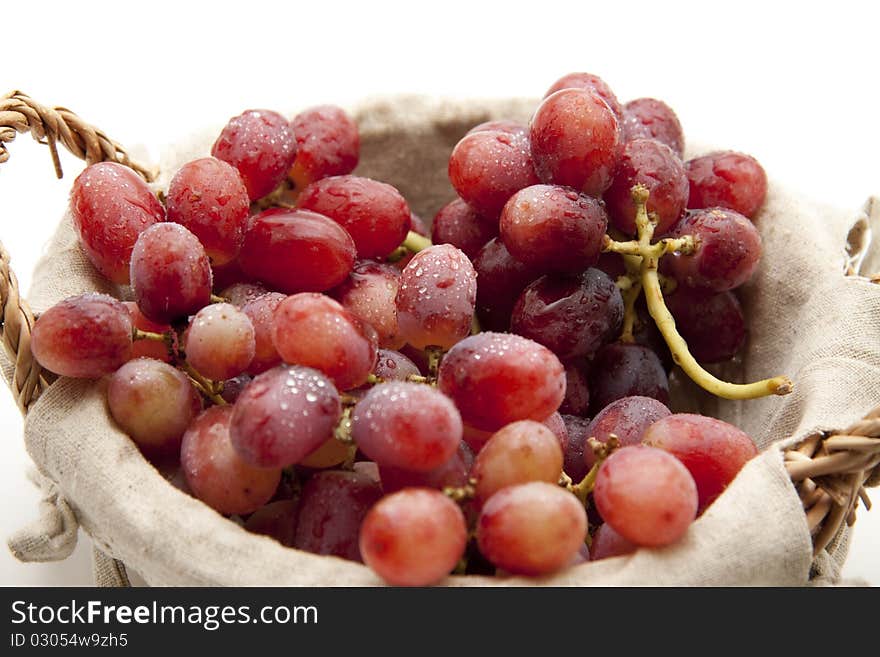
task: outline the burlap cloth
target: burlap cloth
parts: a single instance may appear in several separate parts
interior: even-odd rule
[[[880,226],[877,199],[862,211],[820,206],[794,197],[772,181],[767,203],[756,220],[764,241],[765,255],[754,279],[742,292],[751,332],[743,359],[725,368],[725,375],[740,382],[785,373],[797,382],[793,395],[745,402],[710,400],[698,394],[690,399],[678,392],[677,408],[698,408],[744,428],[763,450],[675,546],[582,565],[544,579],[449,577],[447,585],[795,585],[836,583],[846,552],[846,530],[814,561],[804,511],[783,465],[781,449],[816,430],[841,429],[860,418],[880,401],[880,288],[859,277],[844,277],[845,245],[853,224]],[[151,585],[376,585],[382,583],[369,569],[354,563],[288,549],[266,537],[252,535],[168,483],[110,421],[101,382],[60,379],[32,406],[25,424],[25,444],[38,469],[45,495],[37,522],[10,538],[10,548],[23,561],[66,558],[76,541],[78,524],[104,553],[96,556],[98,584],[126,584],[121,561]],[[362,136],[362,155],[358,173],[390,182],[401,190],[417,213],[429,219],[453,194],[446,175],[448,156],[457,140],[475,123],[496,118],[528,119],[535,101],[441,101],[403,97],[365,102],[356,112]],[[78,247],[69,216],[65,215],[37,269],[29,299],[36,313],[67,296],[91,290],[121,293],[100,279]],[[161,164],[160,188],[183,161],[207,155],[219,125],[184,146],[168,149]],[[880,249],[867,253],[864,267],[880,271]],[[708,150],[692,146],[691,155]]]

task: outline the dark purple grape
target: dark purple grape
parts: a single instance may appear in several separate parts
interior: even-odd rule
[[[578,361],[570,362],[565,365],[566,379],[566,392],[565,397],[559,409],[559,413],[573,415],[584,416],[589,412],[590,400],[588,374],[589,368],[588,361]]]
[[[509,331],[512,310],[523,289],[540,275],[538,271],[514,258],[499,238],[493,238],[475,256],[473,263],[478,279],[476,303],[478,317],[484,330],[504,332]]]
[[[588,269],[577,277],[543,276],[524,289],[514,308],[511,321],[511,331],[545,345],[564,361],[592,355],[602,345],[617,337],[622,324],[624,307],[620,291],[612,280],[603,272],[597,269]]]
[[[578,482],[582,480],[588,471],[584,458],[587,438],[591,435],[589,431],[590,422],[588,418],[572,415],[562,415],[568,434],[568,440],[564,450],[564,457],[563,470],[573,481]]]
[[[595,414],[613,402],[625,397],[638,396],[651,397],[667,405],[669,399],[669,387],[667,375],[657,355],[648,348],[632,343],[611,343],[599,349],[592,363],[590,385],[592,407]]]
[[[691,353],[697,361],[704,363],[713,363],[729,360],[740,350],[745,342],[747,332],[744,315],[738,300],[731,291],[716,293],[686,287],[679,285],[673,294],[666,297],[666,303],[675,320],[677,330],[685,340]]]
[[[432,223],[431,236],[433,244],[450,244],[459,249],[472,259],[487,242],[498,235],[498,225],[496,220],[487,220],[481,217],[477,212],[461,199],[455,199],[441,208],[435,216]]]
[[[605,444],[613,433],[617,437],[621,446],[635,445],[641,443],[646,429],[656,421],[672,414],[667,406],[654,398],[642,396],[628,396],[617,400],[609,404],[596,415],[586,431],[588,437],[592,437]],[[588,469],[597,461],[595,455],[590,447],[585,447],[582,461]]]

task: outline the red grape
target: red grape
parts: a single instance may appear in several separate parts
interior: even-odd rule
[[[425,237],[430,237],[430,228],[422,218],[414,213],[411,213],[410,220],[410,229],[416,233]]]
[[[715,293],[679,285],[673,294],[665,298],[667,306],[675,320],[677,330],[687,343],[689,350],[696,360],[705,363],[713,363],[729,360],[740,350],[745,342],[747,332],[744,313],[735,295],[730,291]]]
[[[621,446],[637,445],[641,443],[647,428],[655,422],[670,415],[670,410],[662,403],[651,397],[637,396],[628,396],[617,400],[604,407],[593,419],[586,431],[586,437],[592,437],[605,444],[613,433],[617,437]],[[583,450],[583,461],[587,468],[592,467],[596,460],[593,450],[586,446]]]
[[[381,466],[389,466],[424,472],[440,467],[454,455],[461,441],[462,433],[461,417],[452,402],[434,388],[417,383],[391,382],[375,385],[355,407],[352,417],[352,436],[362,452]]]
[[[564,457],[563,470],[573,481],[580,482],[589,471],[584,461],[584,453],[588,449],[586,441],[590,434],[589,429],[590,423],[589,419],[580,416],[570,415],[562,415],[566,428],[569,437],[564,450]]]
[[[353,119],[341,108],[331,105],[323,105],[306,109],[295,116],[291,124],[297,143],[297,153],[289,175],[299,189],[315,181],[326,177],[347,174],[354,170],[359,160],[360,141],[358,128]]]
[[[422,488],[410,488],[382,498],[368,513],[361,527],[360,548],[365,563],[388,583],[397,586],[425,586],[437,583],[449,574],[464,554],[467,541],[467,527],[461,510],[453,501],[438,491]]]
[[[491,131],[501,132],[513,135],[518,134],[526,137],[528,132],[528,127],[524,124],[512,120],[502,119],[500,120],[492,120],[481,123],[470,129],[466,134],[466,136],[476,132]]]
[[[31,352],[41,366],[58,375],[79,378],[98,378],[114,371],[131,358],[132,346],[132,318],[126,306],[121,302],[107,295],[88,293],[63,300],[40,315],[33,328],[31,336]]]
[[[713,153],[692,159],[685,163],[690,185],[689,207],[694,209],[718,206],[734,210],[749,218],[753,218],[765,201],[768,184],[766,173],[759,163],[751,156],[737,152],[728,151]]]
[[[592,355],[603,344],[617,337],[622,324],[624,307],[620,291],[612,280],[604,273],[596,269],[588,269],[577,277],[542,276],[525,288],[516,303],[511,320],[511,330],[546,346],[562,359],[567,360]]]
[[[168,323],[195,313],[210,302],[212,286],[212,271],[204,248],[195,236],[183,226],[169,222],[154,225],[143,232],[135,244],[131,258],[131,284],[135,299],[140,310],[147,318],[160,323]]]
[[[248,517],[243,527],[249,532],[269,536],[273,538],[286,547],[293,547],[299,508],[299,500],[288,500],[275,501],[261,507]]]
[[[375,364],[377,356],[377,338],[374,330],[331,298],[317,293],[301,293],[288,297],[279,303],[274,313],[272,333],[273,344],[284,362],[312,367],[326,374],[340,390],[349,390],[365,383]]]
[[[390,494],[406,488],[418,487],[431,488],[441,490],[447,487],[463,487],[468,483],[470,471],[474,461],[474,454],[468,445],[462,441],[451,458],[436,468],[422,472],[384,465],[378,466],[384,494]]]
[[[70,207],[74,225],[84,252],[99,272],[114,283],[129,284],[131,253],[138,236],[149,227],[165,220],[165,210],[147,184],[131,169],[121,164],[110,162],[102,162],[87,166],[73,183],[70,199]]]
[[[411,345],[420,349],[433,345],[448,349],[470,333],[476,298],[476,274],[470,260],[458,249],[450,245],[434,245],[416,254],[402,272],[396,299],[400,334]]]
[[[532,481],[558,482],[563,468],[563,454],[557,437],[545,426],[531,419],[508,424],[493,435],[476,456],[471,473],[476,482],[475,487],[477,501],[484,502],[502,488]]]
[[[469,133],[458,142],[449,158],[448,173],[452,185],[460,197],[478,212],[488,217],[497,217],[507,200],[517,191],[539,182],[535,172],[528,137],[524,134],[516,132],[482,130]]]
[[[639,546],[659,547],[673,543],[681,538],[695,518],[697,509],[697,489],[693,478],[681,462],[665,451],[642,445],[624,447],[611,454],[600,466],[592,495],[597,509],[606,523],[625,539]]]
[[[500,239],[494,238],[487,243],[476,255],[473,261],[478,280],[476,302],[476,307],[479,319],[483,328],[488,330],[504,332],[509,330],[512,309],[523,289],[541,274],[513,257]]]
[[[247,191],[237,170],[226,162],[210,157],[187,162],[177,171],[170,182],[166,198],[167,219],[183,225],[198,237],[214,265],[222,265],[234,260],[240,248],[249,212],[249,201]]]
[[[220,381],[231,378],[242,373],[249,366],[255,355],[255,333],[253,324],[247,314],[228,303],[214,303],[203,308],[192,318],[186,333],[184,348],[188,363],[206,378]]]
[[[368,511],[383,496],[379,484],[364,474],[346,471],[325,471],[314,474],[304,485],[300,502],[300,508],[293,546],[299,549],[318,554],[331,555],[358,562],[362,561],[359,545],[359,536],[362,524]]]
[[[212,406],[196,417],[184,435],[181,448],[181,464],[188,485],[196,497],[221,514],[247,514],[255,511],[270,501],[281,479],[281,469],[275,468],[255,467],[242,460],[230,440],[233,406]]]
[[[617,533],[608,523],[600,525],[594,535],[590,550],[590,556],[593,561],[611,557],[627,555],[635,551],[638,547]]]
[[[498,226],[495,220],[488,221],[480,217],[475,210],[462,200],[457,198],[442,207],[435,216],[432,224],[431,237],[433,244],[450,244],[461,250],[472,260],[477,253],[487,242],[498,234]]]
[[[466,424],[484,431],[494,431],[511,422],[524,419],[543,420],[556,411],[564,397],[565,377],[563,366],[556,356],[540,344],[516,335],[485,332],[464,339],[454,346],[441,361],[437,382],[440,390],[454,401]]]
[[[179,453],[182,436],[193,419],[201,410],[201,400],[185,374],[168,364],[154,359],[142,358],[127,362],[110,377],[107,392],[108,405],[111,415],[116,422],[145,453],[152,455]]]
[[[354,265],[356,250],[354,242],[344,228],[325,216],[309,211],[272,208],[252,217],[247,228],[239,258],[242,269],[250,276],[266,283],[282,293],[308,292],[320,292],[331,289],[345,280]]]
[[[297,145],[294,133],[286,118],[276,112],[268,110],[248,110],[230,119],[213,145],[211,155],[234,166],[240,173],[251,200],[259,199],[273,191],[286,176],[297,154]]]
[[[392,265],[366,260],[356,262],[348,278],[327,293],[336,300],[348,311],[373,327],[376,331],[380,347],[388,349],[398,349],[404,345],[405,341],[399,334],[396,301],[396,297],[399,287],[400,271]]]
[[[559,412],[555,412],[542,422],[543,425],[550,430],[559,442],[560,448],[564,450],[569,438],[566,425],[560,413]]]
[[[675,254],[666,258],[668,269],[679,282],[688,286],[720,292],[736,288],[749,280],[757,268],[762,252],[762,246],[760,234],[750,220],[735,211],[718,208],[699,210],[689,214],[674,229],[674,236],[693,235],[697,243],[695,251],[691,255]]]
[[[695,480],[699,498],[698,514],[703,512],[726,488],[745,464],[759,452],[748,435],[735,426],[714,418],[692,414],[674,414],[659,420],[646,429],[643,443],[669,452],[685,465]]]
[[[573,415],[584,416],[589,412],[589,405],[590,399],[588,377],[588,365],[586,360],[582,362],[570,362],[565,365],[566,381],[566,390],[565,397],[559,409],[560,413]]]
[[[571,189],[552,185],[534,185],[519,191],[511,197],[502,211],[500,221],[500,236],[511,255],[533,269],[545,273],[555,272],[576,274],[596,264],[599,257],[608,223],[608,216],[600,201]]]
[[[684,155],[684,137],[683,130],[678,118],[672,109],[660,100],[649,98],[640,98],[624,104],[621,123],[625,141],[643,138],[655,139],[671,148],[680,158]]]
[[[569,88],[584,89],[589,90],[594,92],[606,102],[616,116],[620,117],[622,113],[622,108],[616,96],[606,82],[598,76],[592,74],[581,72],[567,74],[555,82],[545,94],[544,99],[558,91]]]
[[[166,362],[171,362],[172,358],[167,345],[163,342],[150,339],[141,339],[133,341],[131,353],[131,359],[144,357],[157,359]],[[171,325],[153,322],[144,316],[134,302],[123,302],[130,312],[133,328],[143,331],[161,334],[171,331]],[[177,338],[176,333],[171,333],[175,348],[177,345]]]
[[[667,145],[652,139],[635,139],[625,144],[614,175],[614,180],[604,196],[613,225],[628,235],[636,235],[636,208],[632,200],[631,188],[638,184],[645,186],[650,193],[647,203],[647,211],[655,214],[658,222],[655,229],[656,236],[664,234],[675,224],[685,210],[688,198],[688,180],[682,161]]]
[[[246,302],[241,309],[250,320],[254,330],[254,355],[247,369],[248,373],[255,375],[263,372],[281,363],[281,358],[274,344],[272,336],[272,329],[274,322],[274,313],[278,306],[286,297],[279,293],[265,293]]]
[[[297,200],[298,207],[319,213],[337,222],[350,234],[355,244],[359,258],[385,257],[403,242],[408,232],[411,220],[411,211],[406,201],[397,189],[388,184],[360,176],[346,175],[321,179],[311,184],[301,192]]]
[[[585,510],[575,496],[555,484],[535,481],[501,489],[484,504],[477,523],[477,540],[481,553],[496,566],[514,574],[537,575],[547,574],[567,566],[581,549],[587,534],[587,520]]]
[[[420,369],[408,358],[399,352],[383,349],[379,349],[376,364],[373,370],[374,375],[386,381],[392,380],[405,381],[410,376],[416,376],[420,375]]]
[[[669,400],[669,387],[668,378],[658,356],[648,348],[634,343],[613,343],[600,348],[592,362],[590,380],[591,401],[593,412],[597,413],[613,402],[625,397],[638,396],[651,397],[666,405]]]
[[[531,151],[537,174],[542,182],[572,187],[592,196],[600,196],[610,185],[621,143],[621,132],[617,118],[606,102],[595,92],[584,89],[569,88],[553,93],[543,101],[532,118],[530,129]]]
[[[286,467],[298,462],[330,438],[341,416],[341,402],[332,382],[319,372],[305,367],[289,366],[278,366],[255,377],[241,393],[235,403],[230,430],[231,442],[243,460],[257,467],[270,468]]]

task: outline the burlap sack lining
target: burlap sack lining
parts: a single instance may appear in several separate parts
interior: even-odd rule
[[[735,482],[677,546],[574,568],[538,583],[569,585],[665,584],[688,585],[737,584],[797,585],[806,583],[812,569],[815,583],[835,582],[846,551],[845,532],[813,563],[809,536],[800,503],[783,466],[779,449],[816,430],[835,429],[856,420],[880,399],[880,335],[878,290],[861,280],[842,278],[845,239],[853,222],[852,213],[813,205],[791,197],[773,182],[767,205],[757,221],[768,255],[743,296],[752,329],[747,357],[727,372],[742,381],[785,372],[797,381],[797,389],[789,398],[736,403],[698,398],[700,408],[741,425],[763,448],[775,439],[779,441],[743,470]],[[55,482],[83,526],[103,549],[133,567],[149,584],[228,584],[373,585],[379,581],[363,566],[285,549],[269,539],[253,536],[167,484],[110,422],[99,385],[63,380],[52,386],[29,413],[26,429],[27,449],[42,471]],[[535,102],[430,101],[419,97],[368,102],[357,112],[363,139],[361,172],[397,185],[418,212],[428,218],[453,195],[445,177],[447,155],[459,137],[475,123],[492,118],[527,118]],[[119,293],[98,278],[81,253],[66,218],[38,267],[30,299],[37,312],[65,296],[89,289]],[[206,154],[216,129],[179,148],[168,151],[162,163],[163,182],[183,161]],[[533,579],[450,578],[449,585],[533,585]]]

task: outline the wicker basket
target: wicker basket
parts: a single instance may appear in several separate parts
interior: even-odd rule
[[[880,407],[863,409],[864,418],[839,430],[812,432],[784,451],[785,469],[802,504],[807,529],[812,539],[814,558],[831,549],[845,552],[845,526],[853,524],[859,499],[870,509],[865,487],[880,484]],[[12,92],[0,100],[0,164],[9,158],[3,142],[10,142],[17,133],[30,132],[33,137],[50,148],[57,175],[62,176],[56,148],[57,142],[88,163],[110,160],[129,165],[149,182],[155,178],[154,172],[131,161],[124,148],[68,110],[42,106],[20,92]],[[30,333],[35,319],[26,301],[22,298],[6,252],[0,244],[0,304],[2,308],[2,340],[10,364],[6,376],[20,410],[25,416],[53,382],[53,375],[42,370],[30,353]],[[45,560],[65,557],[69,550],[57,547],[75,535],[79,523],[90,533],[107,534],[108,528],[96,528],[65,501],[68,492],[55,482],[42,476],[50,503],[52,517],[41,537],[31,532],[26,541],[14,536],[10,544],[17,557],[24,560]],[[369,577],[336,559],[303,555],[303,563],[314,571],[311,576],[300,578],[297,583],[308,584],[373,583]],[[96,577],[99,583],[122,585],[129,583],[124,564],[95,547]],[[380,120],[368,127],[364,149],[401,148],[400,158],[406,159],[406,141],[387,131]],[[476,111],[459,121],[439,122],[432,127],[446,149],[460,137],[462,127],[488,118],[491,113]],[[852,230],[846,275],[857,276],[869,233],[867,216]],[[427,188],[404,190],[407,196],[415,199],[414,209],[418,212],[433,212],[445,198],[438,198],[436,192]],[[96,542],[119,557],[127,557],[106,540]],[[157,583],[175,583],[173,565],[170,572],[157,579]],[[817,563],[803,575],[803,583],[822,570]],[[360,116],[366,122],[383,111],[381,104],[371,106],[373,114]],[[511,102],[508,108],[514,116],[522,112],[523,103]],[[181,583],[213,583],[203,578],[182,578]],[[55,386],[82,387],[88,383],[64,381]],[[381,165],[370,170],[368,175],[383,178]],[[504,114],[505,105],[494,104],[494,114]],[[478,584],[492,583],[482,578],[467,578]],[[777,442],[792,442],[788,436],[781,436]],[[880,214],[876,206],[866,214]],[[264,541],[263,537],[251,537],[252,541]],[[575,578],[561,583],[578,583]],[[437,175],[432,168],[425,175]],[[218,517],[211,522],[227,522]],[[137,458],[126,452],[126,458]]]

